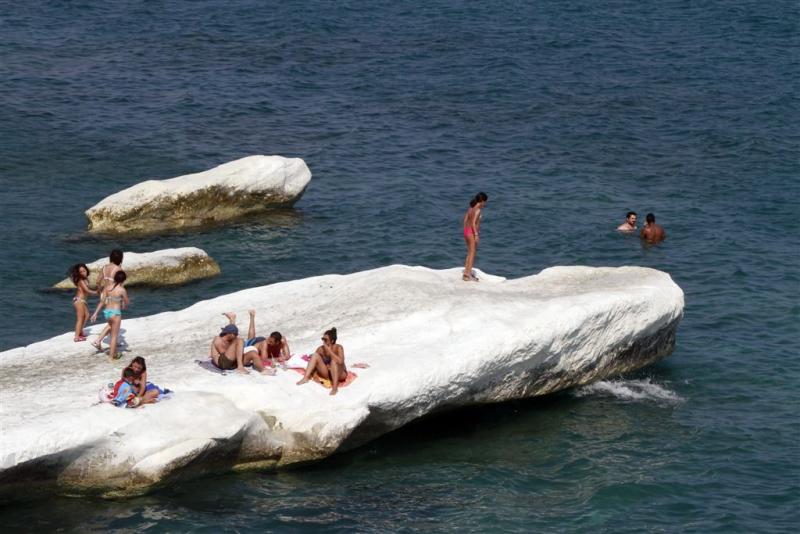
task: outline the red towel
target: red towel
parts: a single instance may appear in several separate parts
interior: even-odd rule
[[[316,374],[310,379],[328,389],[332,388],[330,380],[321,378]],[[348,371],[346,381],[340,382],[339,387],[345,387],[349,385],[359,376],[351,371]],[[289,368],[295,371],[302,375],[306,374],[305,373],[305,369],[299,368]]]

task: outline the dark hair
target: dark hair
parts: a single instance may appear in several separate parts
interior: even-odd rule
[[[126,367],[123,371],[122,376],[124,378],[131,378],[135,377],[135,373],[134,372],[130,367]]]
[[[277,343],[281,343],[283,337],[279,332],[275,331],[276,332],[272,332],[269,337],[272,337]]]
[[[474,207],[477,203],[482,202],[484,202],[488,200],[488,198],[487,194],[483,192],[479,192],[470,201],[470,207]]]
[[[646,222],[649,223],[655,223],[655,217],[653,213],[648,213],[646,216]]]
[[[120,266],[123,260],[123,251],[118,249],[114,249],[110,252],[109,261],[119,266]]]
[[[332,343],[335,343],[337,339],[337,329],[334,327],[324,332],[324,335],[328,336]]]
[[[121,270],[120,270],[115,273],[114,278],[115,285],[118,285],[124,283],[127,277],[125,272]]]
[[[79,263],[74,265],[69,269],[68,274],[74,284],[77,286],[79,282],[82,278],[80,274],[80,269],[82,268],[86,269],[87,273],[87,280],[90,271],[86,265],[82,263]]]
[[[132,359],[128,367],[131,368],[134,363],[136,363],[140,364],[142,368],[142,372],[146,372],[146,365],[145,360],[142,356],[137,356]]]
[[[636,216],[638,214],[634,211],[628,211],[626,215],[626,219],[630,217],[632,215]]]

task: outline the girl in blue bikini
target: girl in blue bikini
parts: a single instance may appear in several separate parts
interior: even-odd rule
[[[114,282],[113,286],[107,286],[103,289],[98,306],[91,318],[92,322],[95,322],[100,311],[103,310],[103,315],[111,330],[111,337],[109,353],[109,360],[114,361],[117,357],[117,342],[121,325],[122,315],[122,309],[127,308],[129,303],[127,292],[123,286],[126,276],[125,272],[120,270],[114,274]],[[100,338],[96,342],[100,344]]]

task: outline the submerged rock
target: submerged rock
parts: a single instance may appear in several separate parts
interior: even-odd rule
[[[107,197],[85,212],[89,222],[88,231],[95,233],[148,233],[214,224],[264,212],[272,208],[290,207],[301,197],[311,178],[310,170],[302,159],[255,155],[226,163],[206,171],[163,180],[148,180]]]
[[[219,266],[204,250],[194,247],[185,247],[176,249],[167,249],[144,253],[124,252],[124,260],[122,265],[127,277],[125,286],[145,285],[150,286],[163,286],[178,285],[201,279],[208,278],[219,275],[221,271]],[[108,263],[108,258],[104,257],[94,261],[86,266],[90,269],[90,283],[94,286],[102,267]],[[66,278],[52,287],[56,289],[73,290],[75,286],[70,278]]]
[[[85,344],[73,343],[71,333],[0,354],[0,426],[4,430],[0,450],[0,492],[6,500],[22,491],[91,492],[109,496],[138,494],[158,484],[211,472],[272,468],[318,459],[355,447],[429,413],[481,403],[492,403],[546,394],[641,368],[671,354],[683,308],[683,293],[667,274],[647,268],[554,267],[530,277],[510,280],[484,274],[480,282],[461,282],[460,269],[438,271],[420,267],[393,266],[347,275],[328,275],[244,290],[198,303],[183,310],[122,321],[124,342],[130,350],[114,365]],[[220,312],[236,310],[244,333],[249,308],[257,309],[256,325],[259,335],[278,330],[288,337],[295,355],[313,351],[323,331],[336,325],[349,368],[359,376],[332,398],[319,384],[294,385],[301,375],[290,369],[273,376],[210,373],[194,361],[206,359],[211,338],[225,322]],[[136,354],[147,358],[148,379],[175,391],[173,399],[132,411],[96,403],[98,387],[118,378],[125,363]],[[369,363],[368,369],[353,368],[355,362]]]

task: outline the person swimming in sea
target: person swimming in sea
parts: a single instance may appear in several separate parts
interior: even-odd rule
[[[640,238],[648,244],[653,244],[658,243],[666,239],[666,234],[662,226],[656,223],[655,217],[653,213],[648,213],[646,216],[646,223],[640,233]]]
[[[89,288],[88,281],[90,272],[88,268],[85,264],[80,263],[71,267],[68,274],[73,283],[76,287],[76,292],[72,302],[76,315],[74,342],[79,342],[84,341],[88,338],[84,335],[83,330],[90,317],[90,313],[87,301],[88,295],[97,295],[98,292]]]
[[[129,301],[127,292],[123,285],[126,279],[126,275],[124,271],[120,270],[114,274],[114,286],[106,286],[102,291],[97,308],[91,318],[94,323],[102,309],[103,315],[110,329],[111,335],[109,354],[109,361],[117,360],[117,347],[122,318],[122,310],[128,307]],[[97,340],[91,343],[99,350],[102,350],[102,337],[98,337]]]
[[[625,221],[617,227],[617,231],[627,233],[634,233],[637,229],[636,223],[637,221],[637,213],[633,211],[627,212]]]
[[[479,192],[470,202],[469,207],[464,216],[463,221],[463,235],[467,249],[467,253],[464,270],[462,276],[462,281],[478,281],[472,270],[475,259],[480,238],[481,211],[488,200],[488,196],[484,192]]]
[[[98,273],[95,286],[98,294],[105,288],[114,285],[114,277],[116,273],[122,270],[121,266],[123,259],[123,251],[119,249],[113,249],[109,255],[109,263],[103,266]],[[93,344],[99,352],[101,349],[102,340],[109,334],[111,329],[109,325],[105,325],[98,336],[98,342]]]
[[[323,344],[316,349],[308,364],[303,378],[297,382],[297,386],[307,383],[315,373],[320,377],[331,381],[331,390],[330,395],[336,395],[340,383],[346,381],[348,373],[345,363],[345,358],[343,346],[336,343],[337,339],[337,331],[335,327],[325,331],[321,339]]]

